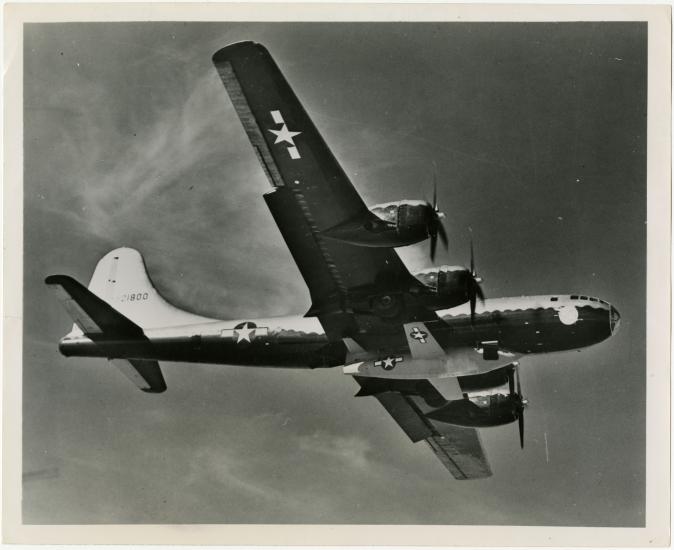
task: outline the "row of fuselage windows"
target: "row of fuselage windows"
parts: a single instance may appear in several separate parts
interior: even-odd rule
[[[570,298],[572,300],[581,300],[599,302],[608,305],[606,301],[592,297],[575,295],[571,295]],[[553,297],[552,296],[551,301],[558,301],[558,297]]]

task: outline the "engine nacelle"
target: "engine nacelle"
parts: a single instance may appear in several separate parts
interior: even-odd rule
[[[404,240],[417,239],[412,242],[417,242],[428,237],[427,228],[429,224],[429,212],[427,203],[422,201],[408,200],[404,200],[370,206],[370,212],[386,223],[395,225],[396,231]]]
[[[514,390],[513,378],[514,366],[509,365],[484,374],[459,377],[458,381],[464,395],[463,399],[450,401],[443,406],[427,414],[429,418],[454,425],[466,427],[485,427],[502,425],[516,421],[521,413],[522,405],[522,399]]]
[[[434,297],[433,304],[440,308],[451,308],[468,302],[470,294],[469,293],[472,276],[470,270],[461,266],[454,266],[445,265],[441,266],[429,268],[414,274],[414,277],[422,283],[427,288],[430,295]]]
[[[434,210],[428,208],[428,204],[422,201],[404,200],[375,205],[362,215],[321,232],[322,236],[362,246],[375,247],[394,247],[411,245],[423,241],[429,237],[429,228],[433,222]]]

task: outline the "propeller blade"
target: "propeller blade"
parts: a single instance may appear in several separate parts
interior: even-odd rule
[[[470,248],[470,276],[468,282],[468,286],[467,290],[470,303],[471,324],[474,324],[476,303],[478,297],[483,304],[485,300],[484,294],[480,286],[481,279],[477,275],[475,268],[475,264],[474,247],[472,237],[472,231],[471,229]]]
[[[431,260],[434,261],[437,247],[437,240],[439,235],[445,249],[448,249],[448,238],[445,230],[441,222],[444,214],[439,211],[438,204],[437,181],[437,166],[434,160],[433,163],[432,179],[433,187],[433,197],[432,202],[426,201],[425,207],[427,210],[427,228],[428,234],[431,240]]]
[[[485,299],[484,294],[479,284],[480,283],[475,282],[475,292],[478,298],[480,299],[481,303],[484,303]]]
[[[519,412],[518,420],[519,436],[521,449],[522,448],[523,450],[524,444],[524,414],[523,409]]]
[[[433,190],[433,203],[432,205],[434,212],[438,212],[437,203],[437,166],[435,162],[435,161],[433,161],[433,170],[432,174]]]
[[[440,238],[446,250],[447,248],[448,250],[448,240],[446,232],[440,220],[438,220],[437,223],[437,227]]]
[[[475,272],[474,251],[472,238],[472,235],[471,234],[470,245],[470,270],[474,277],[475,276]]]
[[[520,380],[519,369],[518,367],[515,372],[516,377],[517,393],[521,401],[522,396]]]
[[[518,408],[517,406],[519,437],[522,450],[524,446],[524,412],[525,404],[522,395],[521,388],[521,384],[519,371],[519,367],[516,367],[515,370],[516,388],[518,399]]]
[[[436,209],[437,207],[437,195],[435,189],[434,191],[433,204],[427,201],[425,206],[427,210],[427,229],[431,242],[431,260],[434,261],[436,253],[438,236],[438,234],[446,250],[448,247],[448,240],[446,232],[442,224],[440,215]]]
[[[426,201],[425,206],[427,212],[426,214],[427,226],[429,234],[430,235],[437,232],[437,227],[439,220],[436,212],[433,205],[430,202]]]

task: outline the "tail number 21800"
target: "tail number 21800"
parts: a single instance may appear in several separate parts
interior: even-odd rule
[[[120,302],[127,302],[140,301],[147,300],[149,296],[147,292],[139,292],[137,293],[122,294],[120,297]]]

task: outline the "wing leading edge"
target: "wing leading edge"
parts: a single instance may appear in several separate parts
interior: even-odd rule
[[[429,380],[385,380],[354,376],[361,388],[357,396],[372,395],[377,399],[403,430],[412,442],[426,441],[436,456],[457,480],[486,478],[491,476],[492,472],[482,446],[479,434],[475,428],[463,428],[430,419],[423,413],[444,402],[443,397]]]

